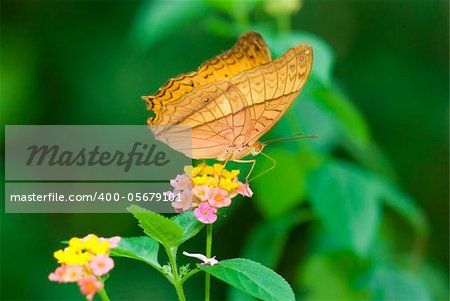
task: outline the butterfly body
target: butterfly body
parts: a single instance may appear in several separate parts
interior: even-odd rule
[[[262,151],[265,146],[265,144],[258,141],[251,145],[244,144],[238,145],[233,145],[235,144],[230,145],[226,148],[224,152],[215,158],[216,159],[220,161],[231,161],[238,160],[249,155],[253,155],[254,156],[258,154]]]
[[[154,112],[155,116],[149,118],[148,123],[156,138],[194,159],[216,159],[220,161],[237,160],[249,155],[255,155],[261,152],[265,145],[258,140],[284,115],[304,86],[309,76],[312,65],[312,49],[307,45],[301,45],[291,48],[281,57],[271,60],[267,46],[259,34],[251,32],[242,36],[232,49],[202,64],[196,72],[187,73],[170,80],[154,95],[143,97],[147,102],[147,109]]]

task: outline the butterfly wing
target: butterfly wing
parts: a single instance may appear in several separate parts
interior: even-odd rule
[[[312,69],[313,57],[312,48],[305,44],[301,44],[290,49],[282,56],[268,64],[248,71],[238,75],[230,81],[246,96],[246,108],[250,111],[251,121],[238,138],[236,142],[237,145],[243,143],[250,146],[257,142],[264,134],[270,130],[273,126],[286,112],[292,104],[303,88],[309,76]]]
[[[269,51],[261,35],[255,32],[248,32],[240,37],[234,46],[227,51],[203,63],[196,71],[183,74],[171,79],[152,96],[145,96],[141,97],[147,102],[147,110],[153,111],[156,116],[148,118],[149,125],[165,124],[167,120],[164,117],[164,110],[166,106],[172,103],[176,103],[182,96],[190,93],[196,89],[207,84],[230,78],[242,72],[264,64],[271,60]]]
[[[223,80],[204,85],[181,97],[176,101],[165,106],[164,119],[168,125],[160,130],[153,129],[156,137],[193,158],[224,158],[224,153],[230,145],[242,146],[246,145],[251,146],[263,135],[284,115],[304,86],[309,76],[312,66],[312,49],[306,45],[300,45],[290,49],[287,53],[277,59],[266,64],[240,73],[229,80]],[[234,154],[233,158],[238,160],[239,156]],[[185,147],[191,143],[191,147]]]

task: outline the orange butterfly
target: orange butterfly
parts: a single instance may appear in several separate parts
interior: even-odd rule
[[[312,48],[305,44],[299,45],[292,48],[279,58],[271,60],[270,53],[261,35],[255,32],[248,32],[242,36],[231,49],[203,63],[197,71],[186,73],[171,79],[153,95],[141,97],[147,102],[147,110],[154,111],[154,116],[148,119],[148,123],[156,138],[194,159],[215,159],[221,161],[252,162],[254,167],[255,160],[241,160],[244,156],[260,154],[266,144],[258,141],[284,115],[304,86],[311,72],[313,57]]]

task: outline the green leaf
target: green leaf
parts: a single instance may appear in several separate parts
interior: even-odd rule
[[[193,210],[190,210],[183,213],[181,213],[173,217],[172,220],[174,222],[178,225],[183,229],[182,239],[177,243],[180,244],[193,237],[194,236],[203,228],[204,224],[199,222],[197,218],[195,218]]]
[[[363,146],[368,144],[370,140],[368,126],[364,118],[355,106],[351,103],[352,102],[336,89],[320,85],[316,85],[312,90],[312,97],[320,104],[333,116],[333,119],[336,123],[341,133],[347,138],[359,146]]]
[[[296,132],[300,127],[300,131],[308,135],[314,134],[319,136],[318,138],[299,142],[300,143],[305,143],[312,148],[315,152],[323,154],[329,154],[335,149],[341,139],[341,136],[338,128],[336,125],[336,121],[332,114],[318,102],[311,97],[311,95],[304,95],[294,103],[292,111],[295,116],[295,121],[291,127],[291,132]]]
[[[144,231],[147,235],[164,245],[167,248],[172,248],[177,246],[183,237],[183,229],[173,221],[159,214],[152,212],[146,210],[136,205],[131,205],[133,206],[128,207],[128,211],[133,214],[135,218],[139,220],[139,225]]]
[[[138,11],[134,24],[130,33],[131,39],[144,49],[146,49],[154,45],[169,35],[176,31],[185,27],[190,23],[202,17],[208,9],[208,6],[202,1],[178,1],[175,3],[171,1],[159,0],[154,1],[147,1],[143,2],[142,6]]]
[[[278,263],[283,253],[290,230],[298,223],[308,218],[308,216],[303,212],[290,212],[275,219],[262,221],[250,232],[242,253],[242,257],[250,259],[260,263],[267,267],[274,268]],[[228,296],[230,301],[234,300],[238,301],[249,300],[253,300],[253,298],[239,290],[233,287],[229,288]]]
[[[443,265],[432,264],[428,262],[422,262],[420,266],[418,271],[418,275],[432,297],[432,300],[450,300],[449,295],[450,292],[449,287],[449,280],[447,272],[448,270],[447,266]]]
[[[343,247],[349,247],[362,256],[366,255],[378,229],[380,218],[380,209],[378,187],[368,174],[359,169],[348,164],[334,162],[330,162],[323,165],[318,169],[310,174],[308,181],[308,190],[313,208],[316,213],[327,230],[341,243]]]
[[[291,287],[286,281],[286,280],[272,270],[256,262],[247,259],[237,258],[235,259],[223,260],[219,262],[219,264],[212,266],[198,265],[199,268],[219,279],[247,293],[256,298],[263,300],[277,300],[284,301],[295,300],[295,297]]]
[[[230,301],[252,301],[256,300],[254,297],[248,294],[243,291],[232,286],[229,286],[227,294],[227,300]]]
[[[161,267],[158,261],[158,257],[159,243],[150,237],[143,236],[141,237],[137,237],[121,238],[120,242],[118,247],[111,249],[111,255],[113,256],[130,258],[142,261],[156,268],[161,268]]]
[[[203,0],[207,3],[217,9],[221,10],[230,15],[233,19],[234,23],[245,25],[248,23],[249,15],[254,8],[258,3],[263,0],[248,0],[244,1],[240,0],[229,0],[225,1],[221,0]]]
[[[373,300],[409,300],[426,301],[431,299],[427,290],[421,281],[414,275],[408,272],[393,266],[380,265],[374,268],[370,273],[367,282],[367,286],[374,293]]]
[[[326,300],[350,300],[354,301],[359,300],[367,300],[367,298],[363,298],[361,293],[351,286],[351,272],[347,268],[355,268],[356,264],[354,258],[344,266],[339,259],[328,255],[320,255],[314,255],[308,258],[305,263],[299,271],[299,276],[301,283],[301,289],[307,291],[305,301]]]
[[[396,187],[390,183],[380,178],[376,179],[381,195],[383,202],[405,218],[411,225],[418,234],[424,236],[428,234],[428,223],[425,215],[421,208],[419,208],[414,200],[410,197],[401,191]]]

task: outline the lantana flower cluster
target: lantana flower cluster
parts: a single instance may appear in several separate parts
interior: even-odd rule
[[[103,281],[102,277],[106,275],[114,266],[113,260],[109,257],[110,249],[118,246],[121,237],[103,238],[92,234],[90,234],[82,238],[75,237],[70,239],[67,247],[54,252],[54,256],[61,265],[49,276],[49,280],[61,283],[66,283],[75,282],[79,285],[81,292],[85,295],[87,300],[92,300],[96,292],[103,288]]]
[[[176,196],[176,201],[172,202],[172,206],[175,208],[176,212],[181,212],[194,209],[194,216],[201,222],[207,224],[214,223],[217,219],[217,209],[230,206],[232,198],[239,194],[247,197],[251,197],[253,193],[248,184],[240,182],[238,178],[240,170],[227,170],[223,164],[215,164],[211,166],[203,163],[195,167],[191,166],[186,166],[183,174],[177,176],[169,182],[174,190],[166,193],[172,193]]]

